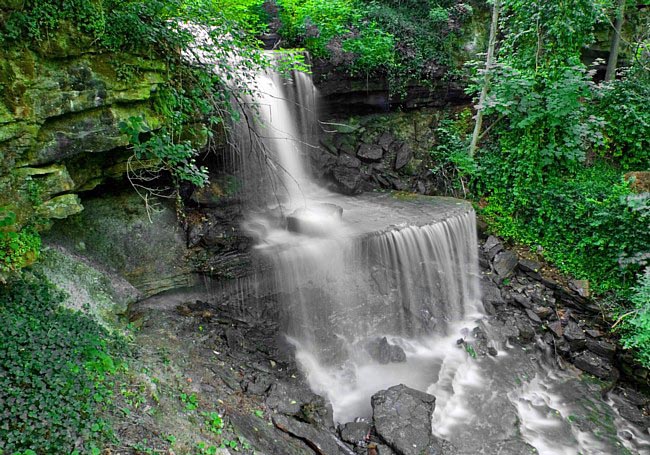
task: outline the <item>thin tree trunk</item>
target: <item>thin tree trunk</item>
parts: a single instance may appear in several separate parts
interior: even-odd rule
[[[625,8],[625,0],[619,0],[618,5],[617,15],[614,26],[614,33],[611,40],[610,51],[605,77],[605,81],[610,81],[614,79],[617,67],[620,44],[621,39],[622,27],[624,22]]]
[[[486,63],[484,81],[477,108],[476,120],[469,151],[469,155],[473,157],[475,153],[478,143],[482,126],[484,105],[489,87],[490,81],[490,75],[494,62],[494,56],[496,44],[496,39],[500,9],[500,4],[501,0],[494,0],[487,55],[486,59]]]

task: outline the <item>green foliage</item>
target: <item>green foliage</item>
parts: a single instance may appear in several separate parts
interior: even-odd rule
[[[374,22],[371,22],[354,37],[344,40],[342,47],[343,51],[353,53],[356,57],[351,69],[368,70],[379,68],[383,66],[390,68],[394,67],[395,51],[395,37],[391,34],[384,31]]]
[[[638,284],[633,289],[633,293],[631,299],[634,309],[630,314],[623,324],[621,341],[625,349],[633,349],[635,357],[644,367],[650,368],[650,268],[647,268],[645,272],[639,276]]]
[[[600,93],[597,109],[605,121],[605,135],[607,147],[602,150],[619,162],[624,170],[643,170],[650,169],[650,110],[646,104],[650,98],[650,71],[646,68],[639,66],[634,66],[627,72],[623,78],[604,85]]]
[[[277,2],[280,7],[280,18],[283,25],[280,31],[285,38],[294,42],[302,42],[314,57],[325,57],[329,55],[327,46],[334,37],[342,36],[350,33],[350,28],[358,24],[362,18],[362,13],[359,3],[355,0],[281,0]]]
[[[534,246],[539,245],[543,247],[545,256],[565,272],[592,280],[596,293],[611,289],[622,289],[632,281],[636,272],[644,263],[643,259],[635,260],[636,253],[650,250],[650,238],[646,227],[650,225],[650,197],[631,193],[627,183],[622,181],[619,171],[606,163],[600,162],[593,166],[584,168],[570,178],[557,175],[548,176],[544,184],[528,188],[524,198],[505,191],[492,191],[482,212],[491,228],[505,237]],[[480,180],[485,183],[507,171],[507,164],[495,159],[479,158],[482,163]],[[521,204],[521,199],[526,199],[526,205]]]
[[[75,24],[79,31],[89,34],[96,38],[100,36],[106,27],[106,16],[105,11],[100,1],[78,0],[63,1],[59,0],[27,0],[22,3],[22,7],[9,13],[0,27],[0,41],[16,41],[20,39],[42,41],[48,38],[50,32],[55,31],[62,21],[69,21]]]
[[[14,212],[0,208],[0,273],[14,272],[34,262],[38,257],[40,253],[41,243],[41,239],[36,230],[31,227],[24,227],[16,232],[16,216]]]
[[[395,47],[393,59],[388,68],[388,75],[394,90],[399,91],[407,81],[416,80],[426,85],[432,79],[441,76],[443,67],[448,70],[448,76],[455,72],[455,57],[461,52],[461,43],[462,27],[474,13],[469,3],[449,0],[433,0],[429,1],[413,0],[404,1],[392,0],[365,1],[368,6],[366,15],[370,21],[375,22],[380,29],[394,37]]]
[[[283,24],[282,35],[293,43],[304,46],[316,57],[326,58],[352,73],[364,73],[383,72],[388,74],[393,92],[398,92],[410,80],[415,79],[425,83],[444,65],[453,66],[453,56],[459,49],[460,25],[472,15],[472,8],[467,4],[448,0],[434,1],[346,0],[279,0],[280,18]]]
[[[596,292],[629,287],[644,261],[638,259],[638,254],[650,250],[648,197],[633,194],[622,178],[622,170],[647,160],[647,130],[645,98],[649,85],[635,87],[625,79],[602,88],[591,81],[593,76],[581,61],[583,48],[593,41],[593,28],[606,11],[604,3],[581,0],[570,4],[559,2],[527,2],[504,0],[500,26],[501,40],[485,110],[492,125],[491,140],[477,155],[478,168],[472,179],[474,189],[483,199],[482,212],[492,229],[504,236],[522,242],[543,247],[545,256],[566,272],[591,281]],[[634,75],[635,84],[643,79]],[[597,158],[599,152],[607,160]]]
[[[488,191],[495,189],[514,195],[513,204],[525,206],[529,187],[543,184],[545,176],[557,173],[574,173],[580,168],[590,148],[602,143],[601,120],[590,112],[588,102],[592,97],[590,76],[581,61],[582,48],[593,40],[593,26],[600,12],[596,4],[589,0],[582,0],[569,4],[558,2],[521,2],[517,0],[505,0],[502,6],[501,32],[504,36],[500,44],[495,67],[491,76],[490,92],[484,107],[485,115],[493,114],[501,121],[497,130],[503,172],[498,177],[498,181],[490,180]]]
[[[153,160],[161,163],[164,169],[170,172],[179,182],[184,181],[192,183],[198,186],[202,186],[208,181],[208,172],[206,168],[197,166],[195,157],[197,153],[189,140],[175,142],[168,128],[164,128],[144,141],[140,139],[142,134],[151,132],[143,117],[130,117],[127,121],[119,123],[121,132],[128,135],[136,158],[140,160]]]
[[[0,354],[0,452],[47,453],[100,453],[96,445],[111,432],[100,416],[101,411],[110,404],[112,392],[112,379],[120,367],[113,357],[119,346],[103,328],[86,316],[61,307],[62,295],[42,279],[27,281],[16,281],[0,288],[0,317],[4,323],[0,326],[0,339],[4,340]]]
[[[470,112],[465,110],[457,120],[446,119],[441,121],[435,131],[436,144],[430,153],[432,164],[430,171],[436,180],[437,191],[441,193],[456,196],[465,196],[469,187],[469,181],[476,172],[476,163],[468,153],[468,139],[466,134]]]
[[[179,399],[180,397],[181,402],[185,404],[185,407],[187,411],[192,411],[197,409],[198,407],[198,399],[197,395],[193,393],[191,394],[181,393]]]
[[[224,425],[223,419],[219,413],[213,411],[211,412],[203,412],[202,415],[205,419],[205,423],[208,429],[213,433],[217,434],[221,434],[223,429]]]
[[[266,31],[268,27],[269,18],[264,8],[264,0],[212,0],[212,4],[215,10],[220,11],[226,20],[231,21],[237,24],[239,30],[241,30],[249,36],[257,36]]]

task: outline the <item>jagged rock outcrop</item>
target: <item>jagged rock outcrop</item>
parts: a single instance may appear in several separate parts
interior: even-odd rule
[[[47,242],[80,254],[106,269],[116,272],[119,276],[123,277],[141,293],[143,297],[150,296],[169,289],[188,286],[194,283],[196,279],[190,263],[190,253],[186,245],[185,236],[179,227],[174,209],[163,200],[150,199],[148,206],[135,191],[127,190],[123,192],[86,199],[84,212],[57,223],[45,237]]]

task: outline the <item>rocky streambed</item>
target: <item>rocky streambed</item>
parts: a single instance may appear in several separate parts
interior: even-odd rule
[[[235,444],[219,450],[223,453],[234,452],[276,454],[514,454],[641,454],[650,453],[649,418],[650,402],[629,379],[630,364],[598,325],[597,308],[576,282],[569,286],[542,273],[542,266],[507,250],[499,240],[490,236],[480,246],[481,279],[486,316],[461,329],[453,344],[464,354],[453,370],[433,372],[430,389],[421,392],[399,384],[371,395],[371,411],[351,422],[334,422],[330,403],[310,390],[296,362],[294,348],[282,336],[272,308],[279,296],[265,296],[245,311],[224,290],[213,283],[152,297],[130,307],[131,321],[140,328],[136,336],[140,364],[147,367],[135,382],[146,384],[145,403],[131,418],[138,425],[125,425],[117,430],[134,445],[117,453],[139,453],[131,448],[144,437],[152,447],[172,453],[195,453],[198,443],[220,445],[224,439]],[[219,413],[225,423],[219,434],[210,431],[202,414],[209,411]],[[190,409],[180,397],[195,396],[196,408]],[[267,314],[249,310],[269,307]],[[152,386],[157,389],[158,402],[152,398]],[[167,443],[169,434],[174,436],[175,445]]]

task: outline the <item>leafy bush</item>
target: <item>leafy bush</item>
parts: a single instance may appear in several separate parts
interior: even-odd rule
[[[490,197],[483,213],[494,229],[506,236],[533,245],[540,245],[544,248],[545,256],[566,272],[592,280],[596,291],[623,288],[632,281],[641,264],[631,260],[637,252],[650,251],[650,237],[646,231],[650,223],[650,200],[631,193],[627,182],[621,181],[620,172],[606,163],[599,163],[578,172],[572,179],[553,175],[542,187],[531,188],[526,196],[527,205],[513,204],[512,198],[505,191]]]
[[[213,0],[212,3],[214,9],[221,12],[226,20],[231,21],[237,24],[239,29],[250,36],[257,36],[267,30],[269,18],[264,8],[265,0]]]
[[[352,28],[359,24],[363,16],[361,5],[357,0],[280,0],[276,3],[280,6],[280,19],[282,23],[281,34],[287,39],[296,43],[301,43],[316,57],[326,57],[330,54],[326,46],[335,37],[349,34]]]
[[[630,300],[634,307],[633,311],[623,316],[625,322],[622,327],[622,334],[621,341],[625,349],[633,349],[635,358],[646,368],[650,368],[650,267],[646,271],[639,276],[638,284],[633,289],[633,293]],[[630,316],[626,319],[625,320],[625,316]]]
[[[70,21],[82,32],[86,33],[98,39],[103,33],[106,27],[106,12],[100,1],[86,0],[72,0],[68,1],[56,0],[27,0],[22,3],[22,7],[10,12],[0,26],[0,41],[32,40],[41,41],[48,38],[48,33],[56,29],[62,20]]]
[[[26,227],[16,231],[16,215],[11,211],[0,208],[0,274],[4,272],[14,272],[35,261],[39,256],[41,244],[41,239],[36,230],[30,227]]]
[[[342,45],[342,49],[346,52],[354,53],[355,58],[354,62],[350,68],[353,72],[357,70],[363,71],[383,67],[392,68],[394,64],[395,54],[394,50],[395,46],[395,39],[393,35],[384,31],[375,23],[371,22],[359,32],[357,36],[345,40]]]
[[[624,170],[645,170],[650,168],[650,110],[646,104],[650,98],[650,71],[640,66],[634,66],[622,79],[603,85],[597,108],[600,114],[605,119],[605,137],[607,145],[604,151],[613,158],[620,162]]]
[[[435,131],[436,144],[430,153],[432,164],[430,171],[435,180],[437,193],[460,197],[468,197],[469,181],[476,172],[476,163],[468,153],[468,145],[466,133],[471,114],[469,110],[464,110],[457,120],[446,119],[441,121]]]
[[[107,424],[100,418],[100,413],[111,401],[111,379],[119,367],[113,356],[119,347],[102,327],[84,315],[61,307],[62,295],[42,279],[27,281],[15,281],[0,288],[0,337],[2,344],[0,351],[0,453],[12,453],[19,451],[42,453],[100,453],[96,445],[108,432]]]
[[[647,132],[644,95],[650,86],[634,87],[626,80],[610,84],[604,95],[599,97],[601,88],[592,82],[593,76],[581,62],[582,49],[593,40],[593,26],[601,17],[602,11],[597,3],[581,0],[571,6],[555,2],[536,3],[505,0],[500,25],[503,34],[484,112],[492,117],[491,143],[478,154],[478,170],[473,180],[475,192],[483,198],[482,211],[491,227],[503,236],[544,248],[545,256],[566,272],[592,281],[596,292],[630,287],[643,261],[634,259],[636,254],[650,250],[650,207],[647,196],[633,194],[622,178],[622,169],[643,161]],[[602,154],[606,159],[597,159],[597,152],[611,146],[614,152]],[[629,131],[618,131],[619,126]]]
[[[453,65],[454,55],[460,48],[460,24],[472,15],[472,8],[464,3],[447,0],[425,2],[415,1],[368,0],[279,0],[280,16],[283,25],[281,34],[292,43],[305,46],[315,57],[328,58],[351,73],[375,73],[382,72],[388,75],[393,92],[399,92],[407,81],[415,79],[425,83],[443,67]]]

